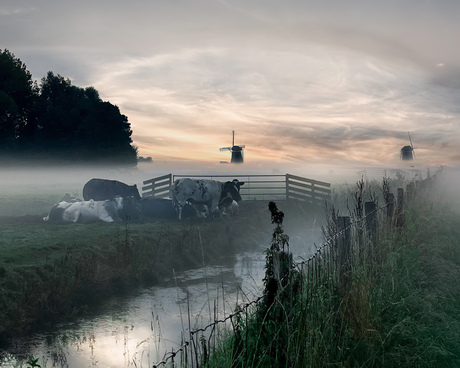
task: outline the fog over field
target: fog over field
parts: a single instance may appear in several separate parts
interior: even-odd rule
[[[417,165],[417,162],[406,163],[402,162],[391,168],[380,168],[357,166],[346,166],[303,164],[244,164],[240,165],[213,163],[196,161],[189,163],[164,161],[156,163],[140,163],[136,168],[125,168],[105,166],[58,166],[30,167],[21,166],[0,168],[0,204],[0,215],[7,215],[42,214],[42,210],[38,213],[36,208],[23,208],[20,213],[10,212],[11,206],[4,207],[6,198],[11,203],[26,197],[30,199],[41,197],[45,194],[58,201],[67,193],[82,198],[82,190],[85,183],[92,178],[100,178],[120,181],[130,185],[136,184],[141,195],[144,181],[167,174],[180,175],[211,175],[215,180],[219,180],[219,175],[233,176],[238,177],[243,176],[242,180],[250,180],[249,175],[283,175],[287,173],[330,183],[334,186],[352,186],[362,178],[366,180],[376,180],[379,184],[383,177],[395,178],[397,173],[403,175],[406,180],[417,180],[427,178],[428,172],[432,175],[442,167]],[[459,169],[453,168],[443,168],[443,175],[454,200],[458,197],[454,194],[460,181]]]

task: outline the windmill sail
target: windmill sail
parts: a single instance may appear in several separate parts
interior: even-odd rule
[[[414,149],[410,134],[408,131],[408,133],[410,144],[410,145],[412,149],[413,158],[415,159],[415,149]]]

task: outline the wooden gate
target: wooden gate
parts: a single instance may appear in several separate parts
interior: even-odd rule
[[[330,183],[327,183],[288,174],[284,175],[177,175],[170,174],[144,181],[142,189],[142,197],[169,198],[169,192],[171,185],[175,180],[180,178],[207,179],[222,181],[229,181],[236,179],[245,183],[241,188],[240,194],[244,200],[284,200],[295,199],[308,202],[319,205],[324,204],[324,201],[330,199]]]
[[[142,188],[142,197],[168,198],[169,198],[169,194],[170,188],[172,184],[172,174],[168,174],[163,176],[151,179],[143,182],[144,186]]]
[[[324,182],[292,175],[290,174],[286,174],[286,199],[296,199],[320,205],[324,204],[325,201],[330,201],[331,189],[330,190],[331,184]]]

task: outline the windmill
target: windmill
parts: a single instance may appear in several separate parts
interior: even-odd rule
[[[245,148],[245,145],[237,146],[234,143],[235,136],[235,132],[233,130],[233,134],[232,147],[226,147],[220,148],[220,151],[224,151],[227,150],[231,151],[232,155],[231,156],[231,163],[243,163],[244,157],[243,153],[243,148]]]
[[[411,160],[415,159],[415,151],[412,142],[411,137],[409,131],[408,133],[410,144],[410,145],[402,147],[400,155],[401,159],[402,160]]]

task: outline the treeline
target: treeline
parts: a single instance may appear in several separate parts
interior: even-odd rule
[[[16,159],[32,160],[37,159],[71,162],[108,162],[120,164],[137,164],[137,149],[132,143],[132,131],[127,117],[121,113],[118,107],[102,100],[94,87],[81,88],[73,85],[69,79],[50,72],[41,81],[40,85],[33,81],[31,73],[27,70],[26,65],[7,49],[0,51],[0,161],[5,162]]]

